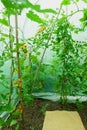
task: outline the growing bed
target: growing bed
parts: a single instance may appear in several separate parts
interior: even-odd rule
[[[24,110],[25,126],[25,130],[42,130],[43,126],[43,124],[45,116],[45,112],[48,111],[62,110],[73,111],[77,111],[79,114],[82,120],[84,126],[86,130],[87,130],[87,102],[85,102],[81,104],[77,104],[77,105],[73,103],[66,104],[64,105],[58,102],[54,102],[47,100],[39,99],[35,99],[32,104],[32,106],[24,106]],[[8,127],[4,127],[6,128],[3,128],[3,130],[14,130],[14,126],[13,128]],[[24,129],[22,127],[22,126],[21,122],[19,122],[20,124],[20,130]]]

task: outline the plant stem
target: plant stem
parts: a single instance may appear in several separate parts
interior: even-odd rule
[[[76,1],[72,0],[72,1],[76,6],[77,10],[79,10],[79,9],[78,5]]]
[[[38,74],[43,60],[44,56],[46,52],[47,49],[46,46],[44,50],[41,58],[38,66],[35,74],[33,83],[31,93],[35,85]],[[46,45],[48,45],[50,40],[52,36],[52,34],[54,30],[55,26],[55,21],[53,25],[50,33],[48,39],[46,43]],[[57,21],[60,14],[62,7],[61,5],[57,15],[56,19]]]
[[[18,33],[18,23],[17,10],[16,11],[15,20],[15,24],[16,38],[16,43],[17,55],[18,69],[18,79],[22,79],[21,76],[20,64],[20,60],[19,49],[18,42],[19,44]],[[24,115],[23,102],[23,95],[22,97],[23,93],[22,88],[22,82],[19,87],[20,97],[20,105],[22,117],[22,124],[24,128]]]
[[[28,64],[29,64],[29,79],[30,79],[30,81],[29,81],[29,86],[31,86],[32,81],[31,81],[31,78],[32,78],[32,62],[31,62],[31,54],[32,52],[30,51],[30,52],[28,52]],[[31,89],[29,90],[30,93]],[[31,87],[30,87],[31,88]]]
[[[82,12],[84,10],[78,10],[68,15],[67,18],[69,19],[75,14],[79,12]]]
[[[10,15],[8,15],[9,29],[9,39],[10,49],[11,55],[11,59],[10,72],[10,91],[8,104],[12,103],[11,102],[11,99],[13,87],[13,80],[12,82],[13,76],[13,63],[14,65],[13,56],[13,49],[12,36],[11,38],[12,34],[12,29],[10,23]]]
[[[67,81],[66,80],[67,78],[65,74],[64,69],[67,71],[66,65],[67,63],[66,56],[68,52],[68,50],[66,44],[66,38],[67,38],[66,36],[63,42],[64,51],[63,52],[63,72],[61,82],[62,82],[61,85],[61,97],[60,97],[63,103],[65,103],[67,98],[66,87],[66,83]],[[65,24],[67,22],[68,8],[68,6],[66,6],[66,19]]]

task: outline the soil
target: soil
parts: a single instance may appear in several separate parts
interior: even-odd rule
[[[40,99],[36,99],[33,101],[33,105],[31,106],[24,106],[24,112],[25,124],[25,128],[21,127],[23,126],[21,124],[19,130],[42,130],[43,124],[44,119],[46,110],[50,111],[59,110],[63,110],[74,111],[78,111],[79,114],[81,118],[85,128],[87,130],[87,102],[85,102],[81,104],[79,103],[75,104],[73,103],[69,103],[64,105],[58,102],[54,102],[47,100]],[[4,130],[15,130],[14,128],[6,127],[4,128],[2,129]]]

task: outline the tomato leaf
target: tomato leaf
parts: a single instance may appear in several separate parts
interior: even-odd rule
[[[26,14],[29,19],[35,22],[41,23],[45,23],[46,22],[42,19],[36,14],[32,11],[30,11]]]

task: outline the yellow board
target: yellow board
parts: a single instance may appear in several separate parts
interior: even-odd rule
[[[73,111],[47,111],[45,117],[44,124],[43,125],[43,129],[41,130],[85,130],[85,129],[82,122],[80,117],[78,113],[79,112]]]

